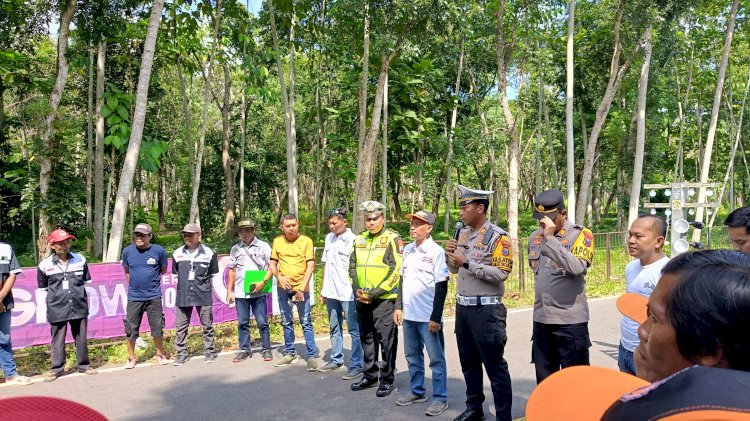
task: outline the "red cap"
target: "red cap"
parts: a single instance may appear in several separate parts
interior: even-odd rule
[[[70,239],[76,240],[75,236],[69,233],[62,228],[58,228],[51,233],[48,240],[50,244],[61,242]]]
[[[10,419],[36,421],[48,420],[53,419],[57,421],[107,421],[106,417],[94,409],[78,403],[64,399],[38,396],[31,396],[27,397],[20,397],[0,399],[0,407],[4,416]]]

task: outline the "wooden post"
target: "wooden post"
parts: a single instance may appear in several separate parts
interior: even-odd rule
[[[607,280],[611,280],[611,240],[610,233],[606,233],[606,276]]]
[[[523,244],[524,240],[520,237],[518,240],[518,251],[519,249],[518,258],[519,287],[520,292],[525,292],[525,279],[524,248]]]

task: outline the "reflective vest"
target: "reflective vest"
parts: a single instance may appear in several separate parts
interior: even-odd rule
[[[358,284],[362,290],[367,291],[380,288],[387,292],[378,298],[383,299],[393,299],[397,297],[400,269],[402,261],[401,248],[399,234],[388,229],[383,229],[379,234],[373,235],[366,231],[358,235],[355,240],[354,250],[356,262],[356,269]]]

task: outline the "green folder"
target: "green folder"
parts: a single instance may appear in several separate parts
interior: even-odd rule
[[[266,271],[260,270],[254,270],[245,272],[244,288],[244,292],[247,294],[251,294],[254,288],[254,284],[258,283],[262,283],[266,275]],[[272,280],[269,280],[261,291],[265,293],[271,293],[273,284]]]

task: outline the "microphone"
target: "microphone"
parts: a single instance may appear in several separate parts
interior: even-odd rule
[[[455,227],[454,240],[458,241],[460,231],[464,226],[464,224],[460,221],[456,223]]]

